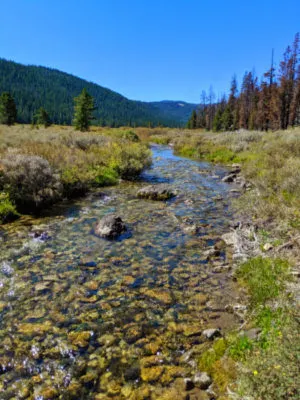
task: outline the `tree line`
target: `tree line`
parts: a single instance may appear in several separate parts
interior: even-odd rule
[[[74,111],[73,124],[76,130],[84,131],[88,131],[92,120],[94,120],[93,113],[96,109],[93,97],[89,94],[85,88],[84,88],[78,96],[74,98]],[[8,92],[3,92],[0,97],[0,123],[5,124],[9,126],[13,125],[17,120],[17,109],[15,101],[11,94]],[[51,120],[47,111],[41,106],[34,115],[32,122],[33,125],[44,125],[45,129],[51,125]]]
[[[235,75],[232,79],[229,96],[224,95],[215,103],[215,95],[211,86],[207,95],[204,90],[201,95],[201,104],[198,109],[193,111],[187,125],[188,128],[193,129],[201,128],[209,130],[220,131],[231,131],[239,129],[260,130],[269,130],[286,129],[289,127],[300,125],[300,36],[298,32],[292,45],[288,46],[279,65],[278,71],[274,68],[273,55],[269,70],[263,76],[260,83],[254,72],[245,72],[240,89],[238,91],[238,84]]]

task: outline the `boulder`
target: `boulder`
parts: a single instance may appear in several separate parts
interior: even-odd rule
[[[95,230],[95,234],[100,237],[111,239],[113,239],[119,236],[126,231],[126,227],[121,218],[121,217],[118,216],[114,214],[108,214],[101,219],[96,226]]]
[[[139,190],[137,194],[139,198],[141,198],[160,201],[167,200],[175,196],[175,193],[166,185],[149,185]]]

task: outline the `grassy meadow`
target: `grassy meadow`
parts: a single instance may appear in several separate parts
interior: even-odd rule
[[[92,128],[90,132],[83,133],[75,131],[72,127],[54,126],[47,128],[33,128],[28,125],[17,125],[10,127],[0,125],[0,222],[7,222],[17,217],[21,213],[34,212],[48,206],[65,198],[70,198],[81,195],[94,188],[117,184],[120,179],[135,179],[145,167],[149,166],[151,162],[151,154],[146,144],[141,143],[137,135],[129,129],[110,129]]]

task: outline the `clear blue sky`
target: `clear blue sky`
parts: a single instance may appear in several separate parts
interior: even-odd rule
[[[212,84],[217,95],[227,91],[233,74],[236,73],[239,83],[245,70],[250,70],[254,67],[259,77],[270,66],[271,48],[275,48],[275,60],[278,64],[283,52],[288,44],[292,43],[295,33],[300,30],[300,0],[228,0],[50,0],[0,0],[1,8],[0,37],[0,57],[27,64],[35,64],[52,67],[74,74],[114,90],[130,98],[147,101],[169,99],[199,102],[200,92]]]

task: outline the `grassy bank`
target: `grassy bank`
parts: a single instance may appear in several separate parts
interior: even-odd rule
[[[7,222],[17,217],[19,213],[36,211],[63,199],[81,195],[93,188],[116,184],[121,179],[135,179],[144,168],[150,165],[151,161],[150,152],[145,144],[141,143],[138,137],[134,132],[127,129],[112,129],[94,128],[88,133],[75,132],[71,127],[54,126],[49,128],[32,129],[30,126],[18,125],[12,127],[0,126],[0,222]]]
[[[261,256],[257,257],[249,256],[248,261],[235,266],[237,279],[248,297],[248,308],[244,323],[239,331],[214,342],[213,346],[207,349],[199,359],[199,368],[208,372],[212,375],[220,399],[279,400],[300,398],[300,367],[299,306],[295,297],[300,286],[295,282],[291,272],[300,262],[299,248],[300,208],[300,127],[292,130],[273,132],[244,131],[215,133],[201,131],[179,130],[163,130],[145,135],[146,140],[163,144],[173,144],[176,154],[226,165],[239,162],[246,180],[252,184],[253,189],[244,192],[235,205],[238,213],[252,223],[255,229]],[[265,244],[269,245],[270,250],[265,250]],[[247,334],[252,331],[257,334]]]

